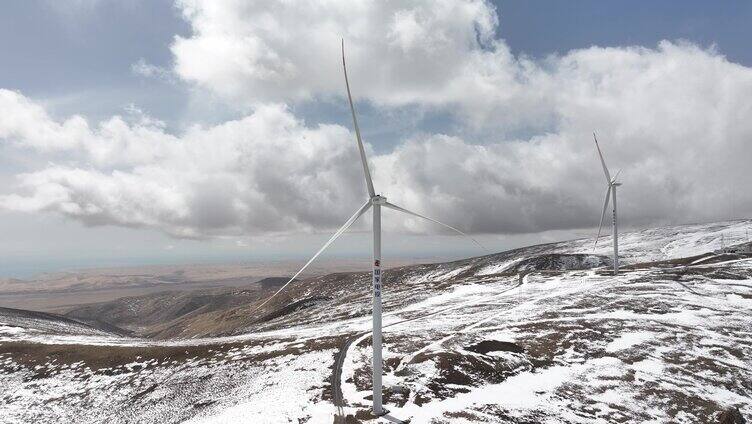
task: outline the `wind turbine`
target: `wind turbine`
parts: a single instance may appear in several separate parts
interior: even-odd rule
[[[613,259],[614,275],[618,274],[619,267],[618,246],[617,215],[617,207],[616,188],[622,184],[616,181],[621,170],[620,169],[612,179],[611,177],[602,155],[595,132],[593,134],[595,143],[607,182],[607,189],[597,236],[594,245],[594,250],[596,246],[601,232],[603,222],[609,203],[609,197],[613,196],[613,213],[612,217],[613,231]]]
[[[372,279],[372,327],[373,356],[372,369],[373,393],[373,412],[376,416],[387,414],[382,405],[382,304],[381,300],[382,286],[381,261],[381,206],[434,222],[471,239],[475,243],[485,250],[481,244],[471,237],[456,228],[436,220],[408,210],[387,201],[386,197],[376,193],[374,188],[361,137],[355,110],[351,95],[345,60],[343,39],[342,44],[342,62],[348,100],[367,189],[368,199],[345,223],[293,277],[264,302],[255,308],[252,312],[258,310],[287,287],[297,277],[327,248],[351,226],[361,216],[371,207],[373,211],[373,256]]]

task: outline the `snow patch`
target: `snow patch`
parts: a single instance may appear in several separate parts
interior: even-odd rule
[[[623,334],[618,338],[609,343],[606,348],[606,352],[615,352],[633,347],[653,338],[657,336],[653,332],[637,331],[635,332],[629,332]]]

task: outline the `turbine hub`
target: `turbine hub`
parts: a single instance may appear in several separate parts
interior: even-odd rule
[[[371,203],[374,205],[382,205],[386,203],[387,201],[386,197],[380,195],[376,195],[371,198]]]

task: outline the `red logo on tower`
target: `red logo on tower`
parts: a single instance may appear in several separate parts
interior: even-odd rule
[[[374,262],[374,266],[376,267],[380,267],[380,260],[375,260]]]

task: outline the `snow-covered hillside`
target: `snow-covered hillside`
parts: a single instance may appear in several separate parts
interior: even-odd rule
[[[664,228],[622,235],[625,262],[633,265],[618,277],[608,274],[610,240],[603,240],[593,254],[591,239],[530,247],[451,263],[405,267],[387,271],[384,284],[385,402],[392,418],[416,423],[525,422],[562,423],[639,422],[716,423],[719,412],[736,407],[748,420],[752,411],[752,259],[747,257],[711,256],[694,264],[679,259],[704,254],[719,248],[721,233],[728,245],[751,224],[748,220],[725,223]],[[367,273],[330,275],[296,283],[276,309],[316,296],[316,300],[265,321],[255,322],[233,336],[158,341],[44,327],[0,314],[0,422],[115,422],[274,423],[389,422],[368,415],[370,388],[370,299]],[[249,313],[250,307],[228,310],[227,314]]]
[[[621,260],[627,263],[636,263],[657,261],[694,256],[720,249],[722,247],[752,241],[752,220],[736,220],[723,222],[663,227],[619,234],[619,251]],[[558,244],[560,252],[586,252],[609,256],[613,253],[612,238],[609,234],[599,240],[595,250],[593,250],[594,239],[583,239]]]

